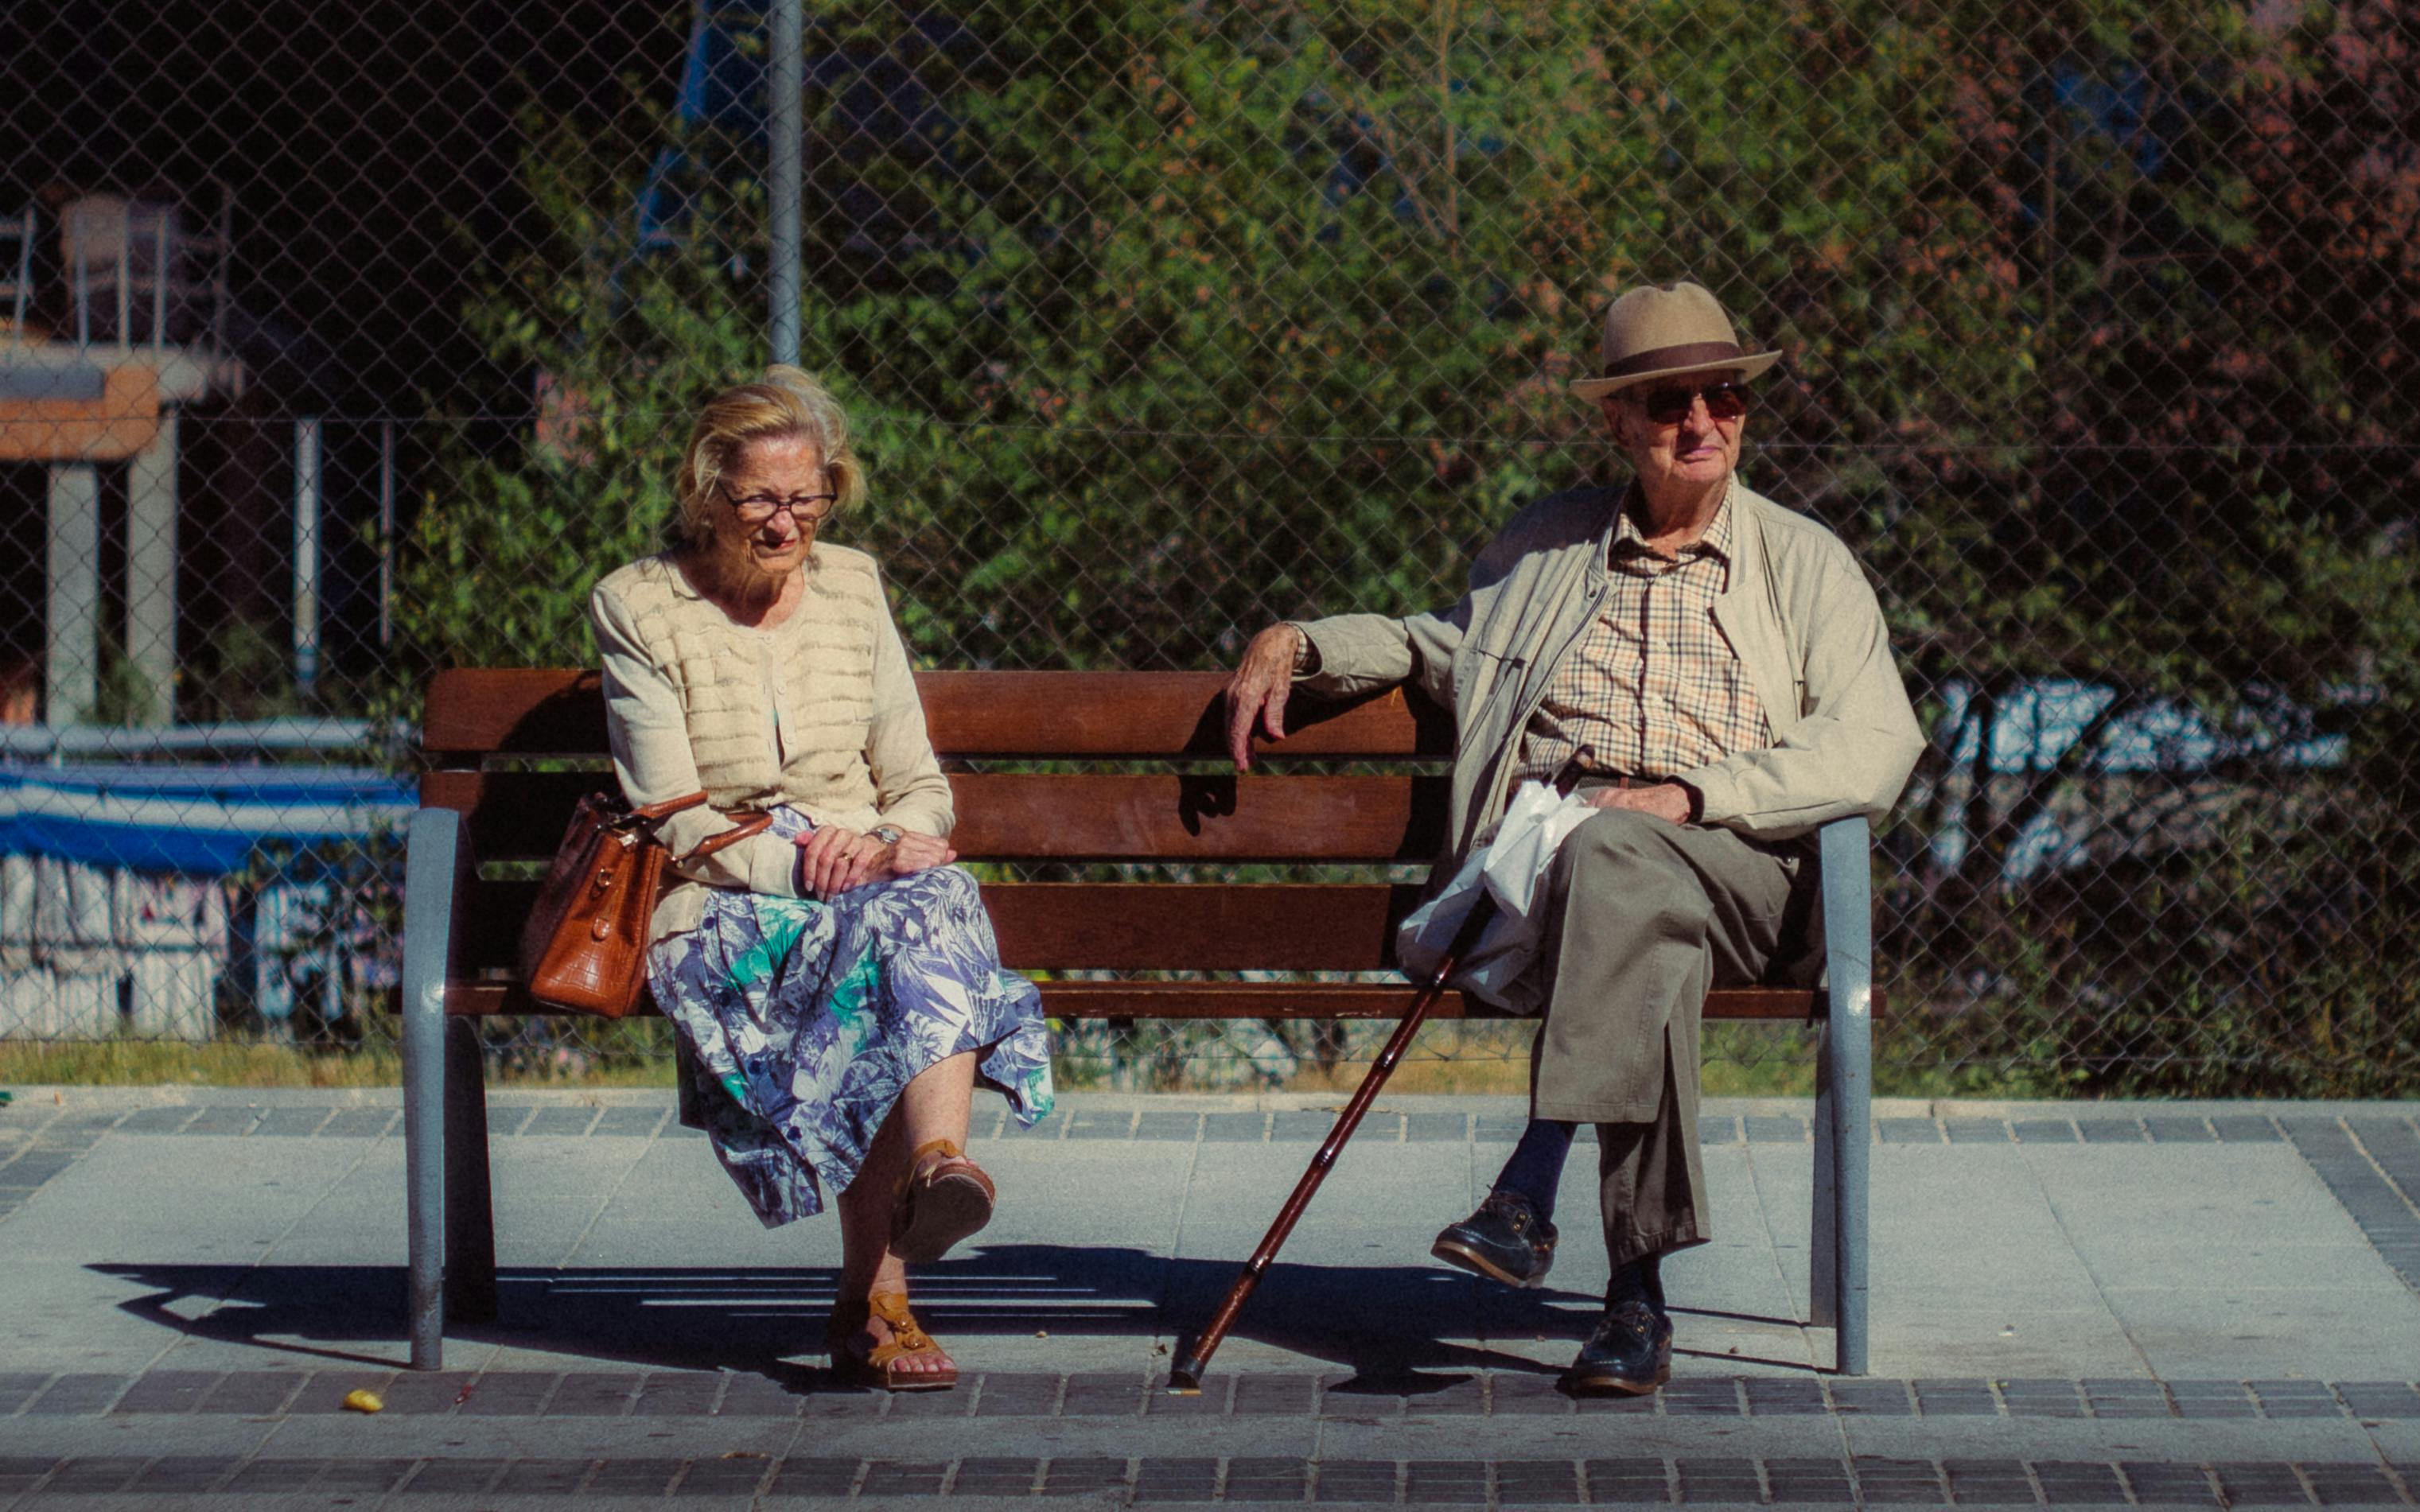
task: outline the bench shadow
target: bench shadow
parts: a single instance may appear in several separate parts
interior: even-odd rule
[[[497,1319],[450,1324],[450,1339],[570,1354],[645,1368],[747,1371],[803,1391],[824,1388],[826,1374],[791,1358],[821,1355],[822,1324],[835,1294],[833,1268],[641,1267],[501,1268]],[[1231,1337],[1282,1349],[1353,1373],[1349,1388],[1401,1392],[1442,1389],[1474,1369],[1554,1375],[1556,1367],[1469,1341],[1480,1327],[1491,1335],[1579,1338],[1598,1303],[1589,1295],[1547,1290],[1477,1297],[1478,1282],[1439,1267],[1346,1267],[1277,1264],[1266,1274]],[[992,1246],[919,1269],[914,1282],[918,1315],[938,1336],[954,1343],[990,1336],[1175,1337],[1204,1321],[1237,1273],[1232,1259],[1171,1258],[1131,1248],[1012,1244]],[[120,1310],[186,1335],[335,1363],[393,1365],[404,1337],[405,1279],[396,1266],[108,1264],[91,1270],[147,1288]],[[980,1370],[980,1344],[960,1352]]]

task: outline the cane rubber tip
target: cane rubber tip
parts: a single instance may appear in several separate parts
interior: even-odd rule
[[[1206,1367],[1206,1362],[1197,1357],[1188,1355],[1179,1360],[1173,1365],[1165,1391],[1168,1396],[1197,1396],[1201,1395],[1202,1376]]]
[[[1198,1397],[1202,1394],[1198,1383],[1187,1382],[1171,1380],[1164,1389],[1164,1395],[1176,1397]]]

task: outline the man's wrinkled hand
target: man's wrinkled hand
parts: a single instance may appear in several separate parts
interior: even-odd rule
[[[1626,788],[1606,787],[1585,795],[1585,802],[1601,809],[1621,809],[1641,811],[1677,825],[1686,823],[1689,818],[1691,804],[1687,790],[1679,784],[1669,781]]]
[[[1248,646],[1226,688],[1230,752],[1238,772],[1249,769],[1252,739],[1256,722],[1270,740],[1281,740],[1285,734],[1283,716],[1293,685],[1294,669],[1304,634],[1294,625],[1280,624],[1261,631]]]

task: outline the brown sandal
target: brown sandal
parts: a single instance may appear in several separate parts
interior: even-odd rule
[[[905,1262],[919,1263],[935,1260],[988,1223],[996,1202],[995,1183],[951,1139],[937,1139],[919,1146],[911,1156],[893,1213],[890,1251]]]
[[[904,1356],[941,1348],[919,1325],[909,1310],[906,1292],[878,1292],[862,1302],[840,1301],[827,1323],[826,1342],[833,1376],[853,1384],[878,1386],[890,1392],[945,1390],[954,1387],[959,1376],[954,1362],[939,1370],[913,1371],[900,1368]],[[890,1338],[861,1353],[857,1347],[873,1318],[878,1318],[889,1327]]]

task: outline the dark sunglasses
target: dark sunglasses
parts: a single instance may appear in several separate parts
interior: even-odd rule
[[[1650,420],[1659,424],[1676,424],[1688,418],[1697,400],[1702,397],[1711,419],[1719,422],[1742,418],[1748,407],[1747,390],[1731,380],[1722,380],[1699,387],[1659,387],[1636,397],[1635,402],[1638,404]]]

